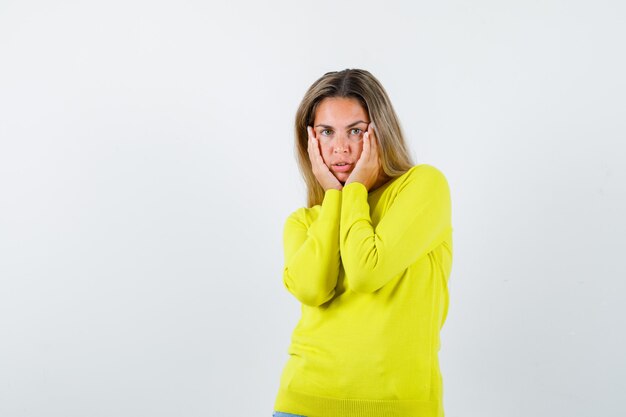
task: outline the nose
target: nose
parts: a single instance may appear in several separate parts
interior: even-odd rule
[[[346,152],[349,147],[349,142],[348,138],[344,135],[339,134],[336,138],[336,140],[334,146],[334,151],[335,153],[342,152]]]

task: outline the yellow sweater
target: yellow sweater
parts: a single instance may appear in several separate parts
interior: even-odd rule
[[[348,183],[342,190],[328,189],[321,205],[296,210],[287,218],[284,228],[284,259],[283,284],[301,303],[301,317],[292,334],[288,359],[282,373],[274,410],[312,417],[443,417],[443,387],[438,358],[440,343],[439,332],[446,319],[449,300],[447,286],[452,264],[451,200],[448,183],[441,171],[431,165],[420,164],[369,193],[361,182]]]

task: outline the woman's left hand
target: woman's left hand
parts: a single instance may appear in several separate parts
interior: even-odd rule
[[[351,182],[359,182],[365,185],[368,192],[377,181],[379,177],[381,167],[380,166],[378,150],[378,146],[374,123],[373,122],[369,124],[368,128],[363,137],[363,148],[360,157],[348,178],[344,184],[344,187]]]

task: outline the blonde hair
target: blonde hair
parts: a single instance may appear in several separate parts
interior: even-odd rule
[[[295,146],[297,162],[307,188],[307,206],[311,207],[322,203],[324,195],[324,190],[313,173],[308,151],[308,141],[307,126],[313,125],[317,107],[322,100],[329,97],[354,98],[360,102],[369,116],[370,121],[376,125],[380,160],[382,169],[387,176],[392,179],[401,175],[408,171],[414,164],[405,141],[399,121],[386,92],[378,80],[368,71],[360,69],[345,69],[345,70],[326,73],[309,87],[297,110],[295,120]]]

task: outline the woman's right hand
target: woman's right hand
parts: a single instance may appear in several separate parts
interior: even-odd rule
[[[342,190],[343,186],[326,165],[324,162],[320,152],[318,139],[315,136],[313,128],[311,126],[307,126],[308,140],[308,153],[312,166],[312,170],[315,176],[325,191],[329,189],[335,189]]]

